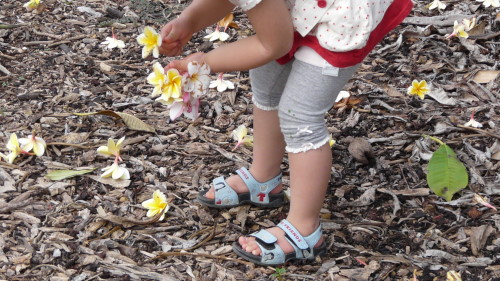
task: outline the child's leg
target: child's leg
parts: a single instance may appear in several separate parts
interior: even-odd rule
[[[292,64],[280,65],[275,62],[272,62],[266,65],[250,71],[250,76],[254,95],[253,120],[253,135],[254,139],[253,152],[253,160],[249,171],[257,181],[264,182],[269,180],[280,173],[280,167],[285,151],[285,142],[279,126],[278,109],[279,102]],[[237,174],[226,179],[226,182],[238,193],[248,192],[248,189],[241,178]],[[205,195],[207,198],[214,199],[214,192],[212,187]],[[280,184],[270,193],[277,193],[281,191],[282,187]]]
[[[357,67],[352,67],[339,70],[338,76],[331,76],[322,74],[322,68],[318,67],[296,60],[293,65],[292,70],[282,97],[279,108],[280,125],[287,144],[286,149],[289,153],[291,194],[290,209],[287,219],[304,237],[310,234],[319,226],[319,215],[324,199],[330,176],[331,160],[331,151],[328,144],[329,136],[324,120],[324,115],[332,106],[338,93],[353,74]],[[253,237],[241,237],[238,241],[244,250],[255,255],[260,255],[261,251]],[[277,244],[287,253],[292,252],[293,248],[284,238],[284,232],[279,228],[275,227],[267,230],[278,238]]]

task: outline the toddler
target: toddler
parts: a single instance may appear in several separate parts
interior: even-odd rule
[[[255,35],[217,48],[207,53],[195,53],[181,60],[171,62],[166,68],[173,67],[185,72],[189,61],[202,61],[208,64],[213,72],[241,71],[249,69],[253,96],[253,126],[254,138],[253,161],[249,170],[242,168],[237,170],[237,174],[225,179],[221,177],[215,179],[211,189],[200,192],[197,199],[203,204],[210,207],[232,207],[244,204],[251,204],[261,207],[278,207],[284,203],[280,167],[284,154],[288,152],[291,193],[289,216],[275,227],[241,237],[232,247],[240,257],[260,265],[277,266],[291,260],[313,260],[317,256],[326,253],[326,244],[322,234],[319,216],[329,182],[332,157],[329,145],[329,134],[325,125],[324,115],[332,107],[339,92],[354,73],[361,62],[380,40],[407,16],[414,4],[409,0],[194,0],[178,17],[163,27],[161,52],[168,56],[179,55],[183,47],[194,33],[216,22],[232,11],[235,5],[245,11],[255,31]]]

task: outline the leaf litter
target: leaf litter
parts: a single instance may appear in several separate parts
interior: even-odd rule
[[[222,211],[205,209],[194,201],[198,191],[208,188],[212,179],[220,175],[229,176],[238,166],[251,164],[251,148],[240,146],[235,152],[231,132],[241,125],[252,126],[248,73],[244,72],[229,76],[236,88],[219,94],[214,88],[200,102],[201,117],[193,121],[183,118],[170,123],[167,109],[152,100],[146,78],[155,60],[141,58],[141,47],[134,41],[145,25],[159,28],[182,11],[187,1],[162,1],[129,0],[118,2],[96,0],[71,2],[48,0],[33,12],[26,12],[19,1],[4,0],[0,4],[0,139],[4,144],[12,132],[26,138],[33,130],[47,141],[47,152],[43,157],[22,156],[12,164],[0,162],[0,278],[10,280],[272,280],[276,269],[255,266],[236,258],[228,246],[242,234],[273,225],[287,214],[287,206],[272,211],[243,207]],[[286,280],[445,280],[449,271],[459,272],[463,280],[498,280],[500,269],[498,262],[500,218],[498,212],[474,201],[474,194],[479,194],[495,207],[500,205],[499,87],[498,10],[485,8],[475,1],[442,1],[448,4],[444,11],[425,9],[426,3],[417,2],[409,18],[378,45],[345,88],[351,95],[328,113],[326,121],[336,143],[332,149],[334,160],[328,195],[321,214],[329,249],[325,257],[307,265],[287,264],[282,275]],[[455,151],[470,173],[469,185],[447,202],[429,191],[426,181],[428,160],[437,146],[420,137],[436,134]],[[122,155],[132,176],[130,181],[103,179],[91,172],[54,182],[43,177],[50,171],[57,169],[75,170],[79,167],[98,169],[106,166],[106,159],[96,155],[95,150],[109,138],[117,139],[127,136]],[[171,206],[163,221],[145,218],[146,210],[140,206],[157,189],[166,194]],[[471,30],[468,38],[444,38],[453,31],[453,23],[476,15],[480,28]],[[426,80],[432,85],[430,98],[414,99],[404,94],[413,80]],[[199,32],[187,46],[184,55],[200,50],[207,51],[221,43],[203,41],[206,32]],[[228,29],[230,40],[250,34],[249,23],[239,10],[234,19],[240,29]],[[112,34],[112,29],[127,47],[120,50],[108,50],[99,44]],[[473,112],[482,129],[462,126]],[[285,187],[289,182],[286,158],[283,163]],[[72,113],[90,113],[83,118]],[[163,65],[170,59],[159,57]]]

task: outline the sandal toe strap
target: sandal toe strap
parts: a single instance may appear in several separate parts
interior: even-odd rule
[[[226,205],[235,205],[239,203],[239,199],[238,195],[227,183],[224,178],[225,177],[218,177],[213,180],[213,184],[215,192],[215,198],[214,196],[215,204],[223,206]]]
[[[281,173],[277,176],[270,180],[266,182],[258,182],[244,166],[236,171],[241,178],[249,189],[250,195],[250,201],[263,204],[265,203],[269,203],[270,199],[269,198],[269,194],[275,187],[281,183],[282,179],[282,175]]]
[[[261,230],[257,232],[249,235],[256,237],[256,241],[261,251],[261,262],[269,264],[280,264],[286,262],[286,256],[283,250],[276,244],[277,238],[272,234],[266,230]]]

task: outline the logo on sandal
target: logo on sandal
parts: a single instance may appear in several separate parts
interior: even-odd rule
[[[302,240],[298,234],[286,223],[282,221],[282,222],[279,223],[281,224],[289,231],[289,235],[290,233],[296,241],[300,243],[301,241],[302,243]]]
[[[262,193],[260,193],[256,196],[259,197],[259,201],[263,202],[266,196],[266,194]]]
[[[240,168],[240,173],[246,178],[244,179],[249,179],[249,177],[242,168],[241,170]]]

